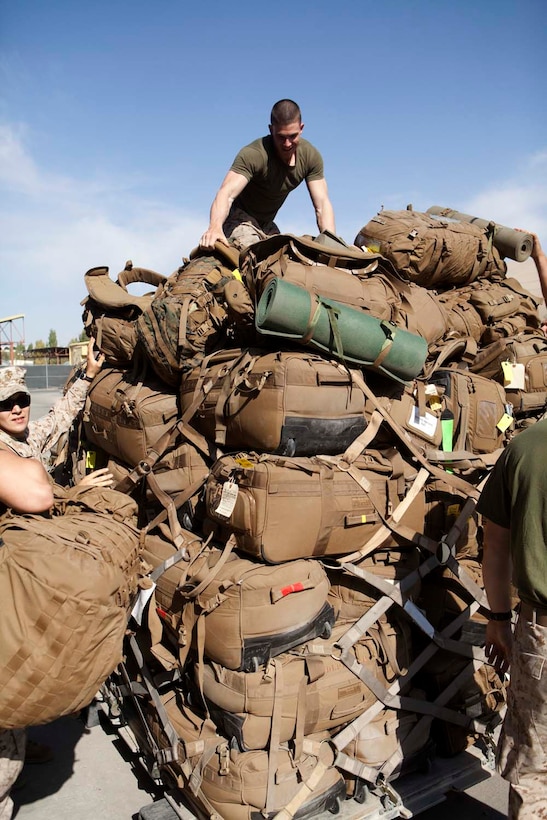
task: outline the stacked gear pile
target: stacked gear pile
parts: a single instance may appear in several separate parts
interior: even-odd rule
[[[370,790],[391,806],[398,797],[391,783],[402,773],[425,765],[432,754],[453,755],[472,743],[487,745],[504,712],[505,686],[485,659],[483,644],[488,605],[480,579],[481,527],[474,510],[483,480],[510,437],[542,416],[547,395],[547,345],[539,330],[538,301],[506,274],[506,265],[485,229],[469,224],[455,232],[453,220],[405,211],[383,213],[367,224],[352,247],[327,234],[318,237],[274,236],[240,253],[218,244],[213,252],[197,251],[132,310],[132,361],[107,349],[108,365],[91,386],[84,414],[82,445],[88,463],[108,464],[118,478],[118,487],[139,502],[142,546],[150,577],[120,671],[105,689],[105,699],[129,721],[151,770],[167,785],[180,788],[195,810],[214,818],[311,817],[349,797],[358,801]],[[388,235],[396,237],[397,217],[409,244],[408,264],[372,230],[389,218]],[[95,294],[85,306],[107,325],[114,308]],[[433,220],[436,241],[421,241]],[[123,292],[125,277],[108,286]]]

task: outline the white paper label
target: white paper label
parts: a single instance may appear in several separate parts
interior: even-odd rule
[[[433,438],[436,432],[438,423],[438,418],[434,415],[426,411],[425,416],[419,416],[419,411],[418,406],[414,406],[411,411],[408,423],[409,427],[413,428],[419,431],[424,435]]]
[[[145,589],[141,589],[131,613],[133,617],[139,625],[142,625],[142,617],[145,608],[156,587],[155,582],[150,587]]]
[[[215,511],[219,515],[229,519],[234,509],[238,495],[239,489],[237,484],[233,481],[228,481],[223,485],[220,501]]]
[[[504,367],[504,383],[505,389],[521,390],[525,390],[525,366],[521,363],[503,363]],[[509,365],[509,368],[504,366]]]

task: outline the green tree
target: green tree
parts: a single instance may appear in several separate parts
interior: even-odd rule
[[[56,347],[58,346],[57,335],[55,330],[54,329],[50,329],[48,339],[48,347]]]

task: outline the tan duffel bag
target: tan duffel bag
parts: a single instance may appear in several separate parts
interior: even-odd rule
[[[235,738],[240,750],[266,749],[274,730],[274,714],[279,715],[280,727],[276,728],[281,742],[287,742],[297,737],[298,732],[306,734],[337,728],[351,721],[375,702],[376,698],[369,688],[337,657],[336,641],[348,628],[346,624],[338,624],[329,639],[317,638],[299,646],[269,662],[256,672],[241,672],[230,670],[211,662],[206,663],[203,670],[202,691],[211,716],[227,738]],[[387,680],[383,666],[389,662],[382,644],[383,636],[374,629],[352,648],[357,662],[363,664],[385,685]],[[200,669],[194,666],[195,680],[199,686]]]
[[[161,435],[173,427],[179,415],[176,392],[169,388],[156,377],[133,376],[130,371],[117,368],[103,368],[91,384],[84,409],[84,429],[87,440],[118,460],[132,467],[145,458],[154,444],[160,439]]]
[[[329,583],[325,571],[318,561],[302,560],[271,566],[239,557],[229,552],[231,541],[224,550],[212,549],[203,552],[187,570],[185,584],[179,588],[173,600],[173,610],[167,609],[161,616],[181,664],[185,663],[191,648],[199,659],[205,657],[230,669],[247,671],[255,670],[269,659],[319,635],[330,635],[335,615],[327,600]]]
[[[291,455],[313,455],[317,453],[341,453],[365,428],[363,391],[353,385],[347,368],[316,353],[304,351],[265,352],[259,349],[223,351],[207,359],[202,366],[186,376],[181,387],[181,407],[183,412],[198,399],[205,386],[211,381],[215,384],[205,397],[191,420],[192,425],[209,439],[226,448],[252,450]]]
[[[64,493],[61,488],[51,517],[36,515],[5,515],[0,522],[0,598],[2,602],[2,639],[0,643],[0,728],[18,728],[45,723],[87,706],[110,673],[122,659],[123,641],[142,569],[139,554],[139,536],[136,527],[136,504],[127,496],[113,490],[75,487]]]
[[[163,780],[184,790],[184,795],[199,816],[206,816],[212,820],[255,820],[259,817],[275,817],[287,807],[292,809],[292,813],[283,817],[314,818],[326,810],[336,811],[345,795],[343,779],[333,765],[334,754],[326,733],[304,738],[297,750],[281,749],[275,739],[271,750],[240,752],[230,747],[229,741],[216,732],[213,722],[197,714],[185,702],[181,692],[170,691],[144,704],[146,719],[159,750],[157,757],[161,762]]]
[[[206,485],[206,505],[208,517],[219,525],[219,530],[233,533],[239,549],[270,563],[278,563],[299,558],[347,554],[364,547],[389,519],[391,511],[397,507],[408,492],[404,476],[395,474],[394,463],[378,450],[367,450],[351,463],[352,475],[348,472],[349,463],[338,457],[292,458],[263,454],[244,453],[237,456],[223,456],[213,466]],[[423,527],[423,505],[420,493],[411,505],[404,520],[407,525],[421,532]],[[398,544],[397,536],[393,532],[386,545]]]
[[[520,415],[544,409],[547,403],[547,340],[544,335],[536,331],[531,330],[512,337],[499,339],[481,350],[476,356],[470,368],[474,372],[498,382],[504,386],[507,400],[512,406],[515,414]]]

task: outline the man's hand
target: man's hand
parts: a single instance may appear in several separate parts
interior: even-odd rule
[[[489,621],[486,628],[486,642],[485,649],[486,655],[489,661],[500,675],[502,675],[509,670],[511,658],[513,639],[511,625],[511,621]]]
[[[77,484],[78,487],[88,486],[89,487],[112,487],[114,483],[114,478],[111,472],[106,468],[100,468],[84,476]]]
[[[199,243],[202,248],[209,250],[213,250],[217,240],[228,246],[229,243],[222,229],[213,229],[209,228],[202,236]]]
[[[98,353],[95,357],[94,349],[95,341],[95,337],[90,337],[88,344],[87,353],[86,366],[85,373],[88,378],[92,379],[99,373],[105,360],[105,357],[103,353]]]

